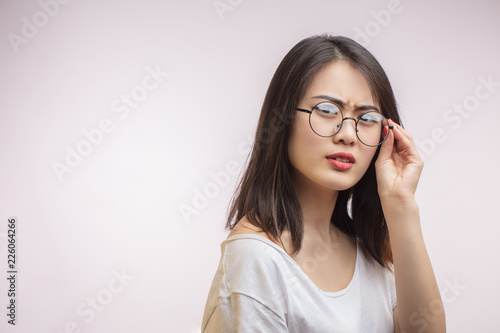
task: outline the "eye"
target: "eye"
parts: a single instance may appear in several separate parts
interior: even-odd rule
[[[368,112],[364,114],[359,117],[359,123],[365,125],[369,126],[371,125],[380,124],[385,118],[383,115],[378,112],[374,111],[372,112]]]
[[[319,115],[323,117],[333,118],[340,117],[341,112],[339,107],[334,104],[330,103],[321,103],[314,107],[313,111],[314,111]]]

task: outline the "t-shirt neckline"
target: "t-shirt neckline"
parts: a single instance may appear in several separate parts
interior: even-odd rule
[[[262,236],[251,234],[237,234],[239,235],[234,235],[224,240],[221,245],[227,242],[239,239],[243,239],[248,238],[258,240],[263,242],[274,248],[281,253],[292,262],[308,281],[321,293],[327,296],[332,297],[338,297],[342,296],[346,294],[351,290],[354,283],[355,279],[357,279],[359,269],[360,261],[360,252],[359,243],[356,238],[356,258],[354,272],[352,277],[348,285],[344,288],[340,290],[333,292],[324,291],[317,286],[294,260],[280,247],[276,244],[266,238]]]

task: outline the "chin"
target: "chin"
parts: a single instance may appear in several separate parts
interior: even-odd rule
[[[344,191],[349,189],[353,187],[357,182],[347,181],[341,181],[329,179],[330,180],[326,181],[321,184],[318,185],[320,185],[326,189],[334,191]]]

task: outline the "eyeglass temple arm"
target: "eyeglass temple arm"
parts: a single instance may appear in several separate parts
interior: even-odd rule
[[[310,110],[303,109],[299,108],[295,108],[299,111],[305,112],[310,114],[313,112]]]

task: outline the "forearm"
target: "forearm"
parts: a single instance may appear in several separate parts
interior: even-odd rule
[[[435,333],[446,331],[444,308],[431,263],[425,245],[421,229],[418,205],[412,199],[404,201],[393,199],[382,201],[383,210],[387,222],[393,255],[397,296],[399,324],[402,332],[431,332]]]

